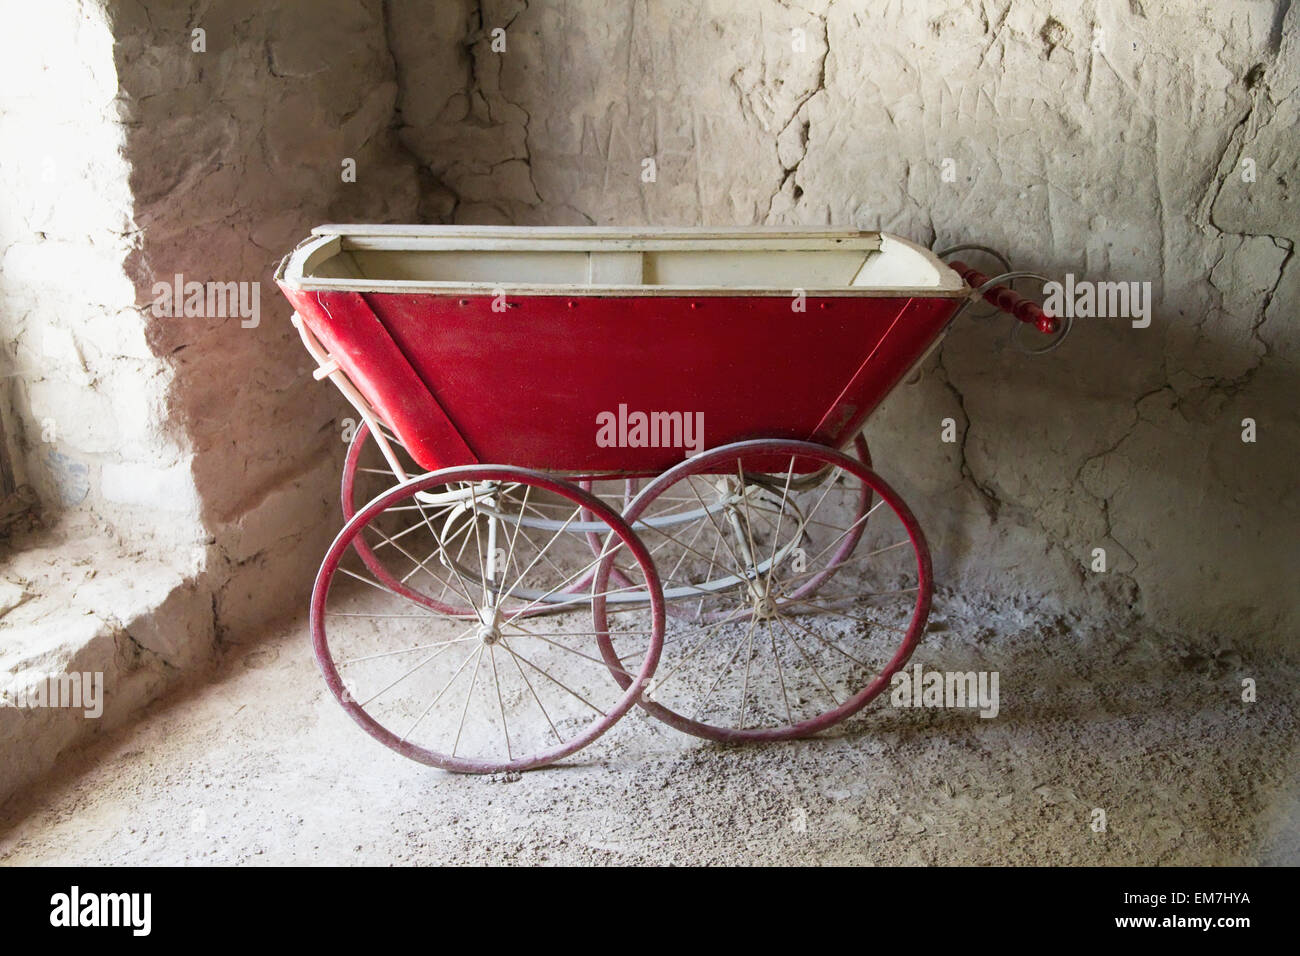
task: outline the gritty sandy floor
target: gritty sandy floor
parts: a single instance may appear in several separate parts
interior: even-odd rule
[[[603,738],[562,765],[521,775],[455,776],[407,761],[380,746],[356,728],[324,688],[300,622],[257,644],[231,647],[213,682],[156,704],[139,722],[66,759],[59,775],[36,793],[10,803],[0,826],[0,862],[7,864],[355,863],[946,864],[1235,864],[1300,862],[1295,666],[1261,655],[1173,643],[1145,633],[1103,634],[1014,610],[998,614],[940,594],[930,634],[914,659],[939,670],[997,669],[1001,676],[1001,714],[984,721],[972,711],[897,709],[882,697],[842,728],[818,738],[785,744],[726,747],[683,736],[634,711]],[[1258,681],[1258,702],[1240,702],[1241,677]],[[1106,812],[1106,832],[1091,829],[1095,807]]]

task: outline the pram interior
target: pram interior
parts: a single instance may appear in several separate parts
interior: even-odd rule
[[[598,287],[604,290],[635,289],[641,294],[763,289],[789,295],[791,290],[848,291],[959,290],[962,281],[928,250],[892,236],[871,232],[800,229],[732,230],[642,230],[488,227],[445,227],[323,226],[292,256],[286,273],[301,287],[389,290],[414,286],[425,290],[474,287],[527,287],[531,292],[559,294]]]

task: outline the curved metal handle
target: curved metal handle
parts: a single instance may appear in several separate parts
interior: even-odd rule
[[[961,251],[979,251],[997,260],[1002,266],[1004,272],[1012,272],[1012,267],[1007,257],[990,247],[974,243],[963,243],[946,248],[941,251],[935,249],[935,255],[942,260],[947,260],[948,256]]]

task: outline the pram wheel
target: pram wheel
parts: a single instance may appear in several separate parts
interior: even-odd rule
[[[615,510],[571,483],[519,468],[478,464],[435,472],[385,491],[356,512],[332,544],[317,577],[311,604],[311,631],[316,656],[329,687],[348,712],[371,736],[409,758],[449,770],[478,773],[530,769],[570,755],[602,734],[629,709],[654,670],[662,645],[663,597],[650,555]],[[605,602],[622,600],[633,594],[644,611],[626,625],[613,623]],[[602,620],[600,639],[625,661],[614,682],[599,649],[592,613]],[[367,553],[387,572],[381,579],[361,557]],[[600,536],[603,555],[591,554],[589,534]],[[524,527],[521,515],[534,516],[531,532]],[[579,593],[570,590],[580,580],[589,582]]]
[[[907,660],[923,633],[931,599],[930,557],[918,523],[898,495],[863,462],[823,446],[798,441],[762,440],[727,445],[688,459],[645,486],[623,515],[656,558],[665,599],[688,610],[667,616],[662,662],[641,704],[655,716],[682,731],[721,741],[781,739],[808,735],[846,718],[875,697]],[[602,654],[622,684],[625,667],[614,648],[602,642]]]

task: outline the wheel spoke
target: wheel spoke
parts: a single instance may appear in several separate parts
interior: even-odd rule
[[[677,544],[682,547],[685,551],[693,553],[702,558],[709,558],[700,551],[687,544],[683,543],[674,536],[669,534],[660,527],[655,527],[651,529],[657,533],[662,535],[670,541]],[[715,538],[715,546],[714,555],[712,560],[716,559],[716,549],[719,543]],[[702,523],[700,529],[702,532],[704,526]]]
[[[423,562],[415,561],[415,566],[399,580],[404,584],[419,571],[423,570],[440,583],[444,583],[426,566],[441,553],[445,553],[446,547],[454,543],[455,539],[468,531],[470,525],[466,524],[458,530],[438,541],[436,549],[428,555]],[[467,535],[456,557],[458,562],[461,558],[469,539]],[[421,528],[422,524],[417,524],[407,531]],[[389,542],[381,542],[380,547]]]
[[[776,554],[779,542],[781,526],[789,496],[789,489],[793,474],[796,458],[792,455],[788,470],[780,504],[777,513],[776,529],[773,535],[772,548],[768,563],[769,571],[769,576],[775,568],[776,560]]]
[[[485,608],[490,605],[489,590],[490,584],[487,563],[485,559],[480,527],[480,517],[477,501],[477,486],[470,485],[470,494],[473,531],[479,563],[479,580],[481,587],[481,603],[479,607]]]
[[[695,488],[688,477],[686,482],[693,492],[714,528],[718,539],[725,545],[735,563],[736,573],[747,579],[745,563],[736,555],[722,529],[720,528]]]
[[[738,458],[737,463],[738,480],[740,489],[739,497],[743,508],[742,512],[745,519],[746,540],[748,545],[748,565],[745,572],[753,571],[757,574],[757,553],[755,548],[748,506],[748,497],[743,470],[741,463]]]
[[[445,647],[453,644],[466,642],[476,639],[471,636],[464,636],[449,640],[429,643],[401,649],[357,657],[336,659],[336,665],[341,667],[351,664],[396,656],[418,650],[424,650],[434,647]]]
[[[864,561],[883,553],[911,544],[910,540],[905,540],[883,548],[860,555],[850,556],[827,566],[801,572],[782,578],[782,584],[785,585],[821,574],[830,572],[857,562]],[[878,592],[883,594],[896,593],[892,591],[888,592]]]
[[[450,645],[437,651],[418,663],[413,667],[396,678],[364,701],[358,703],[363,708],[377,699],[399,683],[403,681],[425,665],[434,660],[449,649]]]
[[[470,661],[475,659],[476,651],[471,651],[461,664],[416,719],[400,739],[404,741],[408,739],[425,717],[434,707],[468,665]]]
[[[836,708],[841,707],[840,702],[823,677],[820,671],[804,650],[792,633],[786,628],[784,619],[777,617],[778,622],[786,635],[812,669],[815,675]]]
[[[795,721],[792,714],[781,662],[775,639],[775,632],[769,619],[766,625],[777,670],[778,678],[787,719],[788,725],[793,725]]]
[[[552,538],[516,579],[515,583],[503,594],[498,604],[503,605],[511,596],[523,579],[574,520],[578,515],[580,509],[575,509],[559,530],[555,532]],[[594,567],[594,563],[586,567]],[[598,560],[603,559],[603,554]]]
[[[485,645],[479,645],[474,670],[467,690],[455,740],[451,751],[454,758],[458,749],[477,676],[480,668]]]
[[[737,724],[740,729],[745,727],[745,713],[748,700],[750,675],[753,658],[753,637],[757,621],[757,615],[752,615],[746,643],[746,662],[743,681],[741,702]]]
[[[542,595],[514,613],[505,623],[509,624],[553,595],[574,582],[606,558],[607,553],[612,554],[608,549],[608,541],[600,555]],[[550,607],[559,607],[575,603],[586,603],[593,598],[601,595],[594,594],[589,596],[581,596],[565,601],[550,602]],[[637,588],[622,588],[602,593],[606,595],[636,589]],[[621,539],[614,550],[624,545]]]
[[[676,580],[676,575],[689,554],[692,552],[699,554],[693,547],[705,528],[705,524],[701,521],[696,523],[696,530],[689,543],[683,546],[683,551],[673,568],[663,579],[666,582]]]
[[[461,596],[465,599],[467,608],[475,607],[473,599],[469,595],[471,590],[464,580],[455,561],[448,560],[448,565],[459,583]],[[419,506],[425,525],[433,537],[434,541],[440,541],[439,537],[423,507],[419,502],[418,498],[412,498]]]
[[[830,476],[822,493],[814,507],[807,515],[806,520],[810,521],[814,519],[830,492],[835,486],[843,469],[837,466]]]
[[[580,652],[550,639],[545,635],[531,631],[515,625],[513,626],[525,635],[539,640],[549,645],[573,655],[585,661],[590,662],[607,671],[613,670],[626,676],[631,679],[635,679],[636,675],[619,667],[614,667],[604,660]]]
[[[832,642],[829,641],[809,628],[805,626],[796,619],[792,617],[786,618],[788,623],[798,628],[825,646],[838,652],[846,658],[858,665],[865,668],[869,668],[870,666],[847,652]]]
[[[559,732],[537,693],[517,659],[512,653],[511,658],[522,679],[529,690],[539,709],[543,715],[556,739],[562,744],[565,738]]]
[[[528,659],[514,651],[503,637],[500,643],[511,655],[542,675],[599,714],[604,715],[605,711],[593,704],[580,694]]]
[[[716,629],[729,622],[743,612],[747,608],[741,607],[735,610],[726,618],[714,623],[704,630],[696,644],[688,654],[684,657],[661,678],[655,677],[655,692],[658,693],[673,675],[681,669],[707,641],[711,633]],[[665,643],[669,642],[666,638]]]
[[[495,658],[495,649],[494,645],[488,645],[494,684],[496,688],[502,724],[503,734],[508,760],[514,760],[510,741],[508,723]]]
[[[424,563],[420,561],[386,535],[383,531],[372,525],[369,527],[419,567],[427,572],[436,580],[440,580]],[[435,543],[441,540],[426,516],[424,523],[432,535]],[[466,598],[467,606],[472,607],[474,602],[468,597],[468,587],[462,589],[462,596]],[[454,562],[449,562],[454,570],[455,566]],[[460,573],[456,572],[458,579]]]
[[[851,620],[872,627],[881,628],[907,634],[908,629],[886,624],[869,619],[845,613],[837,609],[818,604],[810,600],[795,600],[778,604],[779,609],[784,610],[790,607],[807,607],[816,611]],[[858,595],[854,597],[844,599],[851,601],[858,599]],[[793,623],[795,619],[793,615],[786,616]],[[916,589],[909,589],[909,593],[914,593]]]
[[[403,595],[378,582],[339,566],[338,572],[367,584],[387,594],[405,601],[418,608],[429,610],[425,606],[409,596]]]
[[[730,670],[740,650],[746,643],[746,638],[751,636],[757,618],[751,617],[750,624],[746,634],[738,643],[727,663],[720,672],[697,708],[694,719],[698,720],[703,713],[711,696],[721,681]]]
[[[822,549],[812,560],[815,564],[824,554],[861,524],[865,523],[874,512],[885,503],[883,499],[868,510],[857,519],[849,527],[844,529],[840,534]]]

